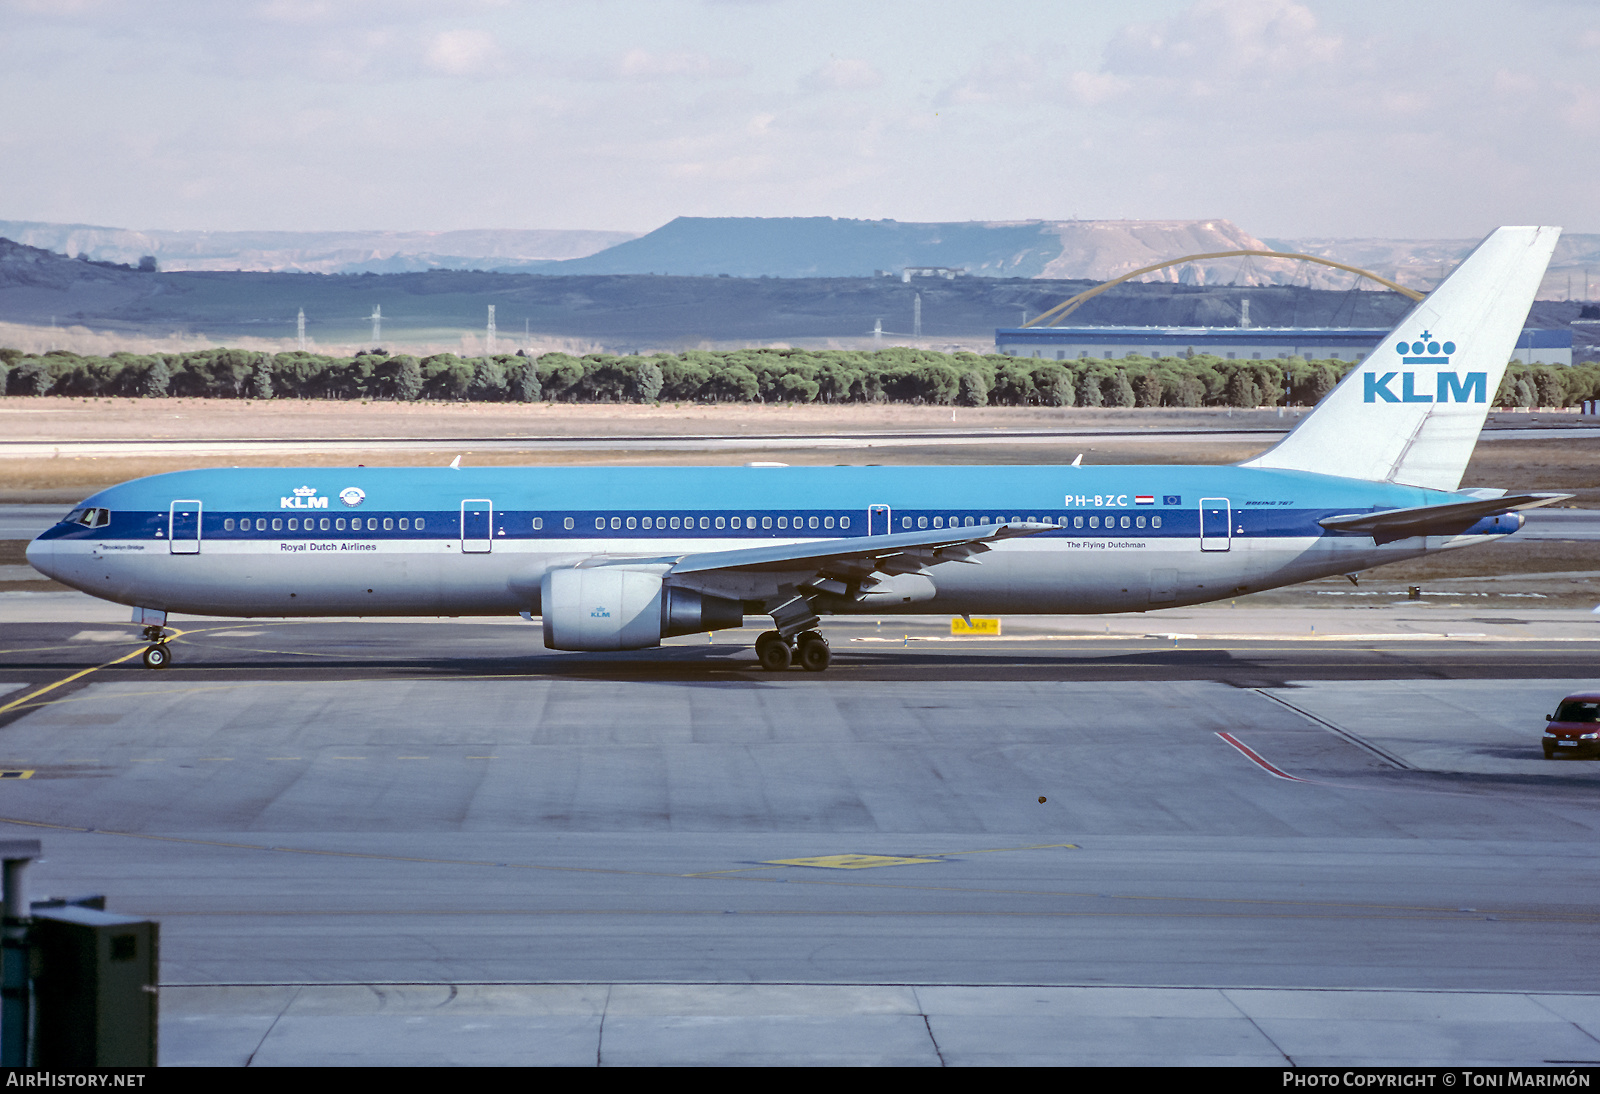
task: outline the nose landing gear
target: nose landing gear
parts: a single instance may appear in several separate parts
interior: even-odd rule
[[[828,668],[831,661],[831,652],[826,640],[819,632],[813,630],[800,633],[789,642],[777,631],[764,632],[756,641],[755,650],[759,661],[763,668],[769,671],[784,671],[797,662],[805,671],[820,672]]]
[[[151,625],[144,628],[143,637],[152,644],[146,648],[143,654],[143,662],[148,669],[161,669],[169,666],[173,657],[165,641],[166,635],[163,627]]]

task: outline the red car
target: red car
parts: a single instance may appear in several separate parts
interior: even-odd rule
[[[1556,712],[1545,717],[1549,724],[1543,736],[1543,751],[1546,759],[1552,759],[1558,754],[1574,756],[1600,756],[1600,692],[1570,694],[1561,701]]]

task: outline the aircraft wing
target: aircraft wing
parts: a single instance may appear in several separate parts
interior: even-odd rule
[[[1562,493],[1523,493],[1493,498],[1359,514],[1330,516],[1319,521],[1320,525],[1332,532],[1372,536],[1377,544],[1415,536],[1460,533],[1484,517],[1512,511],[1549,505],[1575,496]]]
[[[668,563],[662,576],[668,584],[722,597],[782,604],[823,594],[854,599],[903,575],[915,575],[943,562],[975,563],[997,541],[1056,530],[1054,523],[1021,522],[833,539],[690,554],[668,560],[609,559],[601,565],[637,565],[641,562]]]
[[[1014,522],[1010,523],[846,538],[685,555],[668,572],[674,575],[723,570],[758,571],[790,571],[800,568],[829,566],[840,564],[889,573],[917,572],[927,566],[946,561],[973,561],[973,556],[988,551],[991,542],[1054,530],[1056,525],[1039,522]]]

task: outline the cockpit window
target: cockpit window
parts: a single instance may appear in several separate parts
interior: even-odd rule
[[[73,509],[67,516],[63,518],[63,522],[80,524],[85,527],[94,528],[106,526],[109,522],[110,515],[109,510],[102,508],[86,508]]]

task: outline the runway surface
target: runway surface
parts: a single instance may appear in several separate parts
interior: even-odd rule
[[[902,1033],[942,1005],[972,1037],[997,1013],[1030,1013],[1038,1036],[984,1059],[1036,1060],[1073,1007],[1059,991],[1111,984],[1144,990],[1132,1028],[1226,989],[1349,989],[1344,1014],[1372,1015],[1371,991],[1561,993],[1587,1008],[1600,942],[1594,905],[1600,764],[1539,759],[1541,718],[1568,689],[1593,685],[1600,626],[1577,610],[1454,618],[1434,608],[1031,620],[1010,640],[952,642],[927,620],[829,624],[836,666],[825,674],[759,672],[748,647],[755,628],[623,655],[554,654],[523,622],[176,622],[175,666],[158,674],[136,667],[139,645],[121,610],[72,594],[7,593],[0,608],[0,769],[0,814],[9,832],[45,841],[31,879],[36,895],[106,891],[112,910],[159,918],[172,1050],[192,1062],[243,1062],[290,1011],[353,1023],[287,1022],[262,1062],[334,1059],[330,1029],[380,1026],[401,1042],[424,988],[339,996],[335,985],[439,985],[479,1000],[455,1016],[542,1014],[594,1053],[595,995],[486,994],[470,985],[755,985],[767,996],[656,995],[639,1045],[664,1044],[694,1015],[775,1014],[843,1022],[889,986],[991,986],[987,1003],[894,995],[886,1006]],[[810,1001],[769,993],[783,984],[855,985]],[[1256,1059],[1196,1036],[1190,1057]],[[1580,1058],[1552,1041],[1523,1062]],[[1301,615],[1346,633],[1312,639]],[[790,1050],[823,1027],[790,1024]]]

